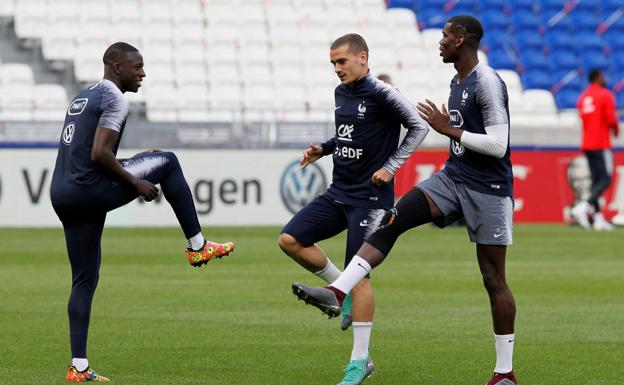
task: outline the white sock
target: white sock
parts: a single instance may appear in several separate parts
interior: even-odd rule
[[[88,359],[86,358],[72,358],[72,364],[77,370],[81,372],[87,369],[89,365],[88,363]]]
[[[324,268],[314,273],[314,274],[328,283],[332,283],[340,276],[341,272],[328,258],[327,262]]]
[[[500,335],[494,334],[495,338],[496,360],[496,366],[493,372],[504,374],[512,371],[512,362],[515,334]]]
[[[200,232],[189,239],[188,240],[188,244],[190,249],[197,251],[199,250],[203,247],[205,240],[201,232]]]
[[[330,285],[346,294],[347,294],[356,286],[358,282],[369,274],[372,269],[369,263],[360,257],[355,255],[345,270],[332,284]]]
[[[576,208],[585,212],[588,212],[590,207],[589,203],[586,201],[580,201],[580,202],[576,204],[573,208]]]
[[[369,344],[372,327],[372,322],[352,322],[353,334],[353,348],[351,356],[351,360],[360,360],[367,359],[368,357]]]

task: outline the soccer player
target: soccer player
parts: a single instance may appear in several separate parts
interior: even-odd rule
[[[618,120],[614,96],[606,87],[605,77],[600,70],[593,70],[588,73],[590,84],[578,99],[577,106],[583,126],[582,148],[588,161],[592,180],[591,194],[587,200],[580,202],[572,208],[571,213],[579,225],[588,230],[592,227],[596,230],[613,230],[613,225],[606,220],[600,210],[599,198],[608,188],[611,183],[613,168],[612,146],[610,136],[611,130],[616,138],[619,133]],[[591,213],[593,213],[591,225],[588,218]]]
[[[399,236],[408,229],[431,222],[442,227],[464,216],[470,240],[476,243],[476,254],[485,287],[490,298],[497,358],[494,374],[487,385],[516,385],[516,380],[511,368],[514,338],[515,302],[505,278],[506,246],[512,243],[512,169],[510,161],[508,100],[505,84],[491,67],[478,62],[477,50],[484,31],[480,22],[472,16],[461,15],[450,18],[445,25],[439,47],[443,62],[453,63],[457,73],[450,83],[449,110],[442,106],[441,112],[430,100],[418,104],[419,113],[436,131],[451,138],[449,156],[444,169],[418,185],[399,200],[395,207],[387,211],[377,228],[362,246],[339,278],[326,288],[315,288],[293,283],[293,289],[300,298],[332,315],[340,311],[343,299],[361,279],[385,259]]]
[[[347,243],[345,253],[345,267],[362,243],[372,221],[394,204],[393,177],[396,171],[421,143],[428,131],[426,124],[419,116],[415,107],[393,87],[377,79],[369,73],[367,44],[361,36],[356,34],[347,34],[335,40],[330,47],[330,60],[341,83],[335,90],[335,136],[324,143],[310,145],[303,153],[300,164],[304,167],[329,154],[333,156],[333,180],[328,190],[300,210],[282,230],[278,242],[282,250],[302,266],[327,282],[332,283],[341,272],[328,258],[326,254],[316,243],[334,236],[347,229]],[[340,385],[359,384],[374,371],[368,350],[374,310],[374,301],[372,289],[369,279],[364,279],[353,289],[352,310],[348,298],[343,317],[342,330],[348,328],[351,317],[354,339],[350,364],[345,367],[345,375]],[[409,130],[399,147],[401,124]]]
[[[87,357],[87,338],[92,300],[98,282],[101,257],[101,238],[107,212],[124,205],[140,196],[149,202],[157,197],[160,191],[155,185],[160,184],[164,196],[171,206],[188,241],[187,257],[190,265],[199,266],[216,257],[221,258],[234,250],[234,244],[230,242],[221,244],[205,240],[202,234],[190,190],[177,159],[173,153],[150,150],[124,160],[115,158],[127,119],[129,104],[123,93],[137,91],[145,75],[142,56],[137,49],[127,43],[119,42],[111,45],[104,53],[104,77],[100,82],[82,91],[74,98],[67,111],[51,185],[51,200],[55,211],[63,225],[67,249],[72,271],[72,288],[68,306],[72,363],[68,369],[67,382],[104,381],[110,381],[89,368]]]

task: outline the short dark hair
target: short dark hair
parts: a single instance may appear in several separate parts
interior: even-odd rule
[[[480,41],[485,33],[482,25],[478,19],[470,15],[458,15],[450,18],[447,22],[451,24],[451,28],[456,35],[463,35],[466,43],[473,49],[478,49]]]
[[[124,60],[126,55],[130,52],[138,52],[138,49],[131,45],[127,43],[123,42],[116,42],[107,48],[103,56],[103,61],[105,65],[111,65],[115,62],[120,62]]]
[[[330,48],[332,50],[336,49],[344,45],[348,45],[352,53],[357,54],[361,52],[366,52],[368,55],[369,50],[366,42],[362,36],[358,34],[354,33],[350,33],[340,37],[333,42]]]
[[[589,72],[588,78],[590,83],[593,83],[597,81],[602,75],[602,71],[599,69],[591,69]]]

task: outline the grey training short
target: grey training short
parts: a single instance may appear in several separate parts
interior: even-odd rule
[[[444,217],[433,222],[439,227],[444,227],[458,220],[463,217],[466,222],[470,240],[475,243],[487,245],[512,245],[513,207],[512,197],[504,197],[478,192],[467,188],[464,184],[454,182],[442,171],[434,174],[416,186],[426,193],[440,209]]]

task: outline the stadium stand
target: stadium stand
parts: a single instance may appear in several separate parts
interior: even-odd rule
[[[328,62],[327,49],[334,37],[347,32],[359,32],[366,38],[371,48],[371,69],[377,73],[390,73],[398,88],[416,102],[428,97],[439,103],[445,102],[453,69],[441,63],[436,53],[444,21],[454,14],[467,13],[479,16],[486,29],[481,58],[499,71],[507,83],[515,127],[578,128],[578,121],[572,118],[576,98],[585,86],[587,71],[594,67],[604,69],[620,102],[624,99],[624,60],[614,52],[624,47],[624,8],[620,0],[388,0],[325,0],[319,1],[275,0],[3,0],[0,6],[0,19],[10,19],[22,47],[40,48],[45,63],[52,69],[69,70],[77,87],[96,81],[101,77],[101,54],[108,44],[121,40],[136,45],[145,56],[147,77],[139,93],[127,95],[133,104],[142,108],[148,121],[165,123],[238,122],[331,122],[333,101],[330,89],[338,83]],[[35,89],[39,86],[30,81],[30,86],[17,91],[14,98],[3,97],[2,120],[59,119],[52,111],[60,106],[63,92],[47,87],[48,98],[40,100]],[[18,88],[4,80],[29,82],[25,66],[9,63],[2,66],[3,87]]]
[[[616,0],[533,0],[465,1],[395,1],[391,0],[388,6],[412,9],[418,16],[420,28],[440,28],[440,21],[458,13],[472,13],[480,18],[487,32],[482,47],[488,54],[492,66],[498,70],[515,70],[519,73],[524,89],[545,89],[552,91],[559,109],[574,108],[581,91],[587,84],[586,77],[589,70],[595,68],[604,69],[613,86],[622,80],[622,64],[621,55],[614,54],[621,48],[624,40],[624,2]]]

